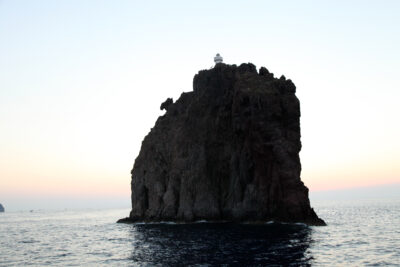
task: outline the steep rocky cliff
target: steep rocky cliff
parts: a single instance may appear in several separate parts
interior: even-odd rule
[[[193,92],[183,93],[175,103],[169,98],[160,107],[166,110],[165,115],[159,117],[154,127],[145,138],[131,173],[132,209],[129,217],[120,222],[147,221],[181,221],[188,222],[196,220],[233,221],[267,221],[302,222],[312,225],[325,225],[324,221],[319,219],[310,205],[307,188],[300,179],[301,166],[299,156],[301,147],[300,136],[300,107],[295,85],[284,77],[277,79],[264,67],[258,71],[253,64],[229,65],[220,63],[211,69],[201,71],[193,78]]]

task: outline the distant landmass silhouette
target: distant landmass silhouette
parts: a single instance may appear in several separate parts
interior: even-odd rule
[[[307,188],[300,179],[301,166],[299,156],[301,147],[300,134],[300,103],[295,94],[296,88],[292,81],[283,76],[278,79],[263,66],[258,72],[253,64],[230,65],[218,63],[214,68],[200,71],[193,79],[193,92],[183,93],[175,103],[170,98],[160,105],[167,112],[158,118],[156,124],[142,142],[142,146],[131,173],[132,209],[129,217],[118,222],[135,222],[139,221],[152,222],[166,221],[189,222],[200,220],[243,222],[263,222],[267,221],[300,222],[312,225],[325,225],[310,206]]]
[[[2,204],[0,202],[0,212],[5,212],[5,210]]]

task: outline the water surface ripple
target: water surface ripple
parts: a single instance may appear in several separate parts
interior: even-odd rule
[[[267,223],[263,225],[197,223],[193,224],[115,224],[116,220],[128,214],[128,210],[101,210],[59,211],[9,212],[0,214],[0,266],[21,266],[25,265],[46,266],[97,266],[101,265],[118,266],[177,266],[181,265],[202,266],[224,265],[229,266],[285,266],[289,265],[296,266],[400,266],[400,201],[380,201],[334,202],[313,202],[318,215],[329,224],[325,227],[310,227],[299,224],[285,224]]]

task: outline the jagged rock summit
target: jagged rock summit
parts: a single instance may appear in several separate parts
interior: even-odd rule
[[[174,104],[172,99],[167,99],[161,106],[167,113],[159,117],[154,127],[143,140],[141,150],[134,164],[131,183],[132,197],[132,209],[128,218],[122,219],[118,222],[163,221],[191,222],[198,220],[248,222],[278,221],[285,222],[301,222],[311,225],[325,225],[310,206],[307,188],[300,179],[301,166],[299,156],[301,147],[300,136],[300,103],[295,94],[296,88],[292,81],[283,76],[277,80],[264,66],[258,71],[251,63],[238,66],[218,63],[214,68],[200,71],[193,79],[193,92],[183,93]]]

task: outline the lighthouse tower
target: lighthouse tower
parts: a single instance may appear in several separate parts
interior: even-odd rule
[[[222,63],[223,62],[223,58],[221,57],[219,53],[218,52],[214,58],[214,60],[215,64]]]

